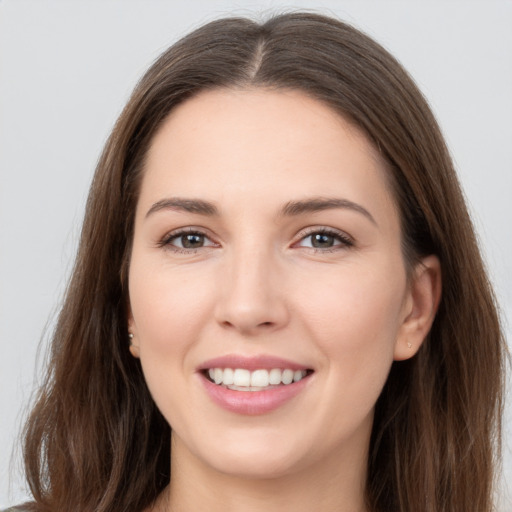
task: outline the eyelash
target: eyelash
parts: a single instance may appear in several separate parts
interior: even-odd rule
[[[354,240],[343,232],[331,228],[319,227],[311,227],[299,233],[299,240],[294,245],[314,235],[325,235],[330,236],[340,243],[331,247],[326,248],[304,247],[312,250],[315,253],[330,253],[349,248],[354,246]],[[211,246],[205,246],[197,248],[183,248],[172,245],[172,241],[187,235],[196,235],[209,240],[208,234],[198,229],[192,228],[187,228],[169,233],[162,238],[158,243],[158,247],[165,248],[179,254],[195,254],[201,249],[218,245],[213,242]]]
[[[312,227],[302,231],[299,235],[300,237],[299,242],[300,242],[314,235],[325,235],[333,237],[336,240],[340,242],[340,244],[327,248],[321,248],[309,247],[316,253],[330,253],[349,248],[354,246],[354,242],[353,239],[343,232],[331,228],[321,227]]]
[[[172,245],[172,241],[184,236],[189,235],[196,235],[209,239],[207,234],[198,229],[192,228],[185,228],[187,229],[182,229],[167,234],[156,244],[160,247],[165,248],[173,252],[181,254],[195,254],[199,249],[203,249],[205,247],[195,248],[183,248]]]

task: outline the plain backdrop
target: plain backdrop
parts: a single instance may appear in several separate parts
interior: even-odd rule
[[[335,15],[360,27],[389,49],[410,71],[429,100],[449,144],[466,194],[502,309],[509,340],[512,311],[512,1],[500,0],[309,1],[305,2],[204,0],[162,1],[0,0],[0,507],[21,501],[27,494],[21,477],[17,436],[35,385],[46,345],[73,260],[88,187],[103,144],[136,81],[160,52],[192,29],[212,19],[232,14],[264,18],[274,12],[305,8]],[[512,462],[512,423],[509,409],[506,430],[503,482],[510,482],[508,491],[502,490],[502,511],[511,512]]]

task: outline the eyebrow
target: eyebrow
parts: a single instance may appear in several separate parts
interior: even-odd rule
[[[359,204],[346,199],[339,198],[319,197],[313,197],[302,200],[286,202],[278,216],[290,217],[332,209],[348,209],[364,215],[368,219],[377,226],[377,222],[368,210]],[[146,214],[146,218],[152,214],[162,210],[169,210],[192,213],[207,216],[219,216],[219,209],[211,202],[199,199],[183,198],[176,197],[163,199],[153,204]]]
[[[319,197],[312,197],[304,200],[288,202],[283,208],[281,214],[283,216],[292,216],[332,209],[348,209],[364,215],[368,219],[375,225],[378,225],[375,219],[368,210],[359,204],[346,199],[339,198]]]
[[[146,214],[146,218],[152,214],[162,210],[170,210],[179,211],[198,214],[208,216],[218,216],[219,212],[216,206],[210,202],[198,199],[174,198],[165,198],[153,204]]]

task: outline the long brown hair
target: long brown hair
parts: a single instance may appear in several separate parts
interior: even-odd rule
[[[388,164],[390,178],[401,215],[404,259],[410,266],[423,255],[436,254],[442,263],[443,297],[429,337],[413,360],[395,362],[377,404],[371,441],[366,492],[368,507],[372,512],[489,512],[492,507],[493,475],[499,446],[505,346],[493,297],[453,165],[438,126],[422,94],[396,60],[378,44],[349,25],[321,15],[296,13],[279,15],[261,24],[238,17],[211,22],[176,43],[155,62],[134,90],[104,149],[91,187],[76,263],[53,339],[51,365],[26,428],[25,457],[28,481],[34,497],[34,511],[138,511],[152,503],[170,479],[170,429],[148,393],[139,362],[129,355],[126,312],[127,276],[132,239],[134,214],[147,149],[158,127],[175,106],[204,89],[227,87],[254,87],[299,90],[327,104],[361,129],[376,146]]]

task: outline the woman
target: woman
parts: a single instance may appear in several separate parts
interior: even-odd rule
[[[225,19],[205,25],[166,51],[140,81],[107,143],[90,192],[77,261],[54,337],[51,368],[26,428],[25,460],[35,510],[126,510],[277,509],[357,511],[491,511],[495,456],[499,447],[504,345],[492,294],[450,158],[434,118],[419,91],[400,65],[374,41],[341,22],[313,14],[286,14],[260,25],[246,19]]]

